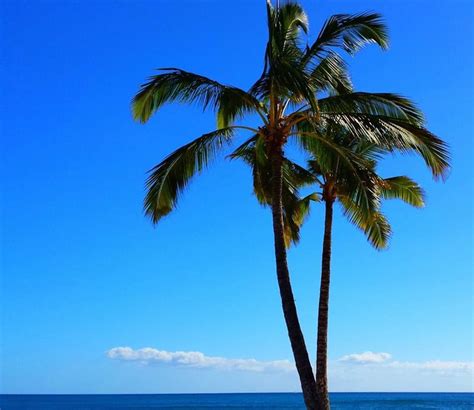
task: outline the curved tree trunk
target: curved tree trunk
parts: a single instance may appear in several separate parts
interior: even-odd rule
[[[330,408],[328,389],[327,370],[327,354],[328,316],[330,277],[331,241],[333,210],[333,199],[326,199],[325,204],[325,224],[323,244],[321,278],[318,319],[317,346],[316,378],[318,401],[323,410],[329,410]]]
[[[282,200],[282,160],[283,156],[281,148],[277,148],[271,155],[272,167],[272,209],[275,253],[278,281],[284,316],[293,353],[302,388],[304,398],[307,409],[318,409],[317,403],[316,386],[315,379],[307,351],[302,331],[300,326],[290,281],[286,249],[284,239],[283,221]]]

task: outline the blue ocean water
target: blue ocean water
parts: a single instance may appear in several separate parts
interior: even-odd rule
[[[148,395],[0,395],[0,410],[20,409],[33,410],[97,410],[120,409],[214,409],[299,409],[304,410],[303,400],[301,394],[295,393],[252,393],[248,394],[170,394]],[[331,398],[331,406],[332,410],[361,409],[443,409],[470,410],[474,409],[474,393],[332,393]]]

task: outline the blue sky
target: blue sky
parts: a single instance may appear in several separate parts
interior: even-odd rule
[[[128,103],[140,84],[157,67],[176,66],[246,88],[260,74],[266,37],[264,1],[93,1],[6,1],[1,3],[2,71],[2,285],[0,301],[2,314],[1,391],[5,393],[110,393],[258,391],[298,391],[298,384],[291,362],[292,357],[282,317],[274,269],[270,214],[252,198],[250,174],[243,164],[219,160],[189,187],[177,210],[154,229],[142,212],[145,172],[175,148],[214,127],[213,114],[193,107],[167,106],[146,126],[132,122]],[[395,231],[388,251],[375,252],[358,232],[337,213],[334,227],[333,266],[329,342],[331,389],[335,391],[472,390],[472,253],[473,7],[469,1],[302,1],[309,14],[313,39],[326,16],[374,9],[384,14],[390,29],[391,48],[385,53],[371,46],[349,60],[355,85],[359,90],[403,93],[416,101],[426,114],[430,129],[450,143],[454,167],[446,183],[435,183],[421,161],[412,157],[391,157],[380,166],[383,175],[408,174],[425,186],[428,206],[420,211],[392,201],[384,206]],[[314,358],[318,276],[322,233],[322,208],[315,207],[302,233],[302,243],[288,254],[296,298],[309,350]]]

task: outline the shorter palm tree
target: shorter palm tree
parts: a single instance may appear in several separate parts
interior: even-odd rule
[[[407,176],[399,176],[388,178],[383,178],[376,173],[377,160],[385,153],[382,149],[373,144],[359,141],[346,132],[341,132],[340,128],[331,128],[327,129],[328,137],[355,154],[359,162],[353,167],[349,167],[334,157],[328,156],[326,152],[322,156],[315,152],[315,157],[308,163],[310,171],[321,190],[317,197],[314,193],[312,197],[321,200],[325,203],[325,211],[320,290],[318,316],[317,340],[316,379],[319,402],[323,409],[329,409],[328,380],[327,376],[328,320],[332,235],[333,207],[335,202],[339,202],[347,219],[365,233],[369,242],[377,249],[386,248],[391,232],[391,228],[386,218],[381,211],[381,200],[394,198],[400,199],[410,205],[417,207],[424,207],[424,193],[420,186]],[[366,163],[363,169],[357,166],[362,162]]]
[[[335,202],[340,202],[344,215],[354,224],[365,233],[370,243],[378,250],[387,246],[391,231],[390,225],[381,211],[381,199],[397,198],[415,207],[422,207],[424,203],[424,193],[418,184],[406,176],[383,178],[376,173],[377,160],[385,153],[383,149],[372,143],[361,141],[346,130],[333,124],[320,131],[334,145],[338,146],[340,150],[328,150],[324,144],[312,144],[313,158],[308,161],[308,170],[285,158],[283,164],[283,203],[286,244],[297,243],[301,226],[309,213],[311,201],[325,203],[325,215],[321,281],[318,316],[316,379],[319,406],[324,409],[329,409],[327,373],[327,346],[328,314],[333,208]],[[260,203],[266,206],[271,204],[270,165],[266,154],[255,141],[241,145],[230,157],[243,159],[252,169],[254,184],[254,192]],[[311,184],[317,184],[322,191],[312,193],[304,197],[300,197],[300,189]],[[347,160],[342,162],[340,153]]]

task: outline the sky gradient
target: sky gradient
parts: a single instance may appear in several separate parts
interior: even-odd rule
[[[174,149],[215,127],[213,113],[178,105],[165,106],[146,126],[131,121],[129,102],[141,83],[158,67],[178,67],[247,89],[261,72],[266,35],[264,1],[97,1],[16,1],[1,2],[2,77],[1,276],[1,391],[5,393],[126,393],[259,391],[295,391],[299,389],[281,310],[274,268],[271,216],[252,196],[250,174],[243,164],[220,159],[190,185],[176,211],[154,228],[142,213],[145,172]],[[330,388],[334,391],[472,391],[473,301],[472,219],[473,211],[473,4],[469,1],[302,1],[310,17],[311,39],[330,14],[375,10],[383,14],[390,29],[391,47],[385,53],[371,46],[348,60],[357,91],[396,92],[412,98],[425,112],[429,128],[451,146],[453,170],[445,183],[435,183],[419,158],[396,156],[383,162],[379,171],[385,176],[408,174],[425,188],[428,206],[420,211],[395,201],[383,205],[395,231],[388,251],[373,251],[363,236],[336,211],[335,215],[329,340]],[[299,314],[311,356],[315,357],[316,311],[322,228],[322,208],[316,206],[302,232],[302,243],[288,254]]]

